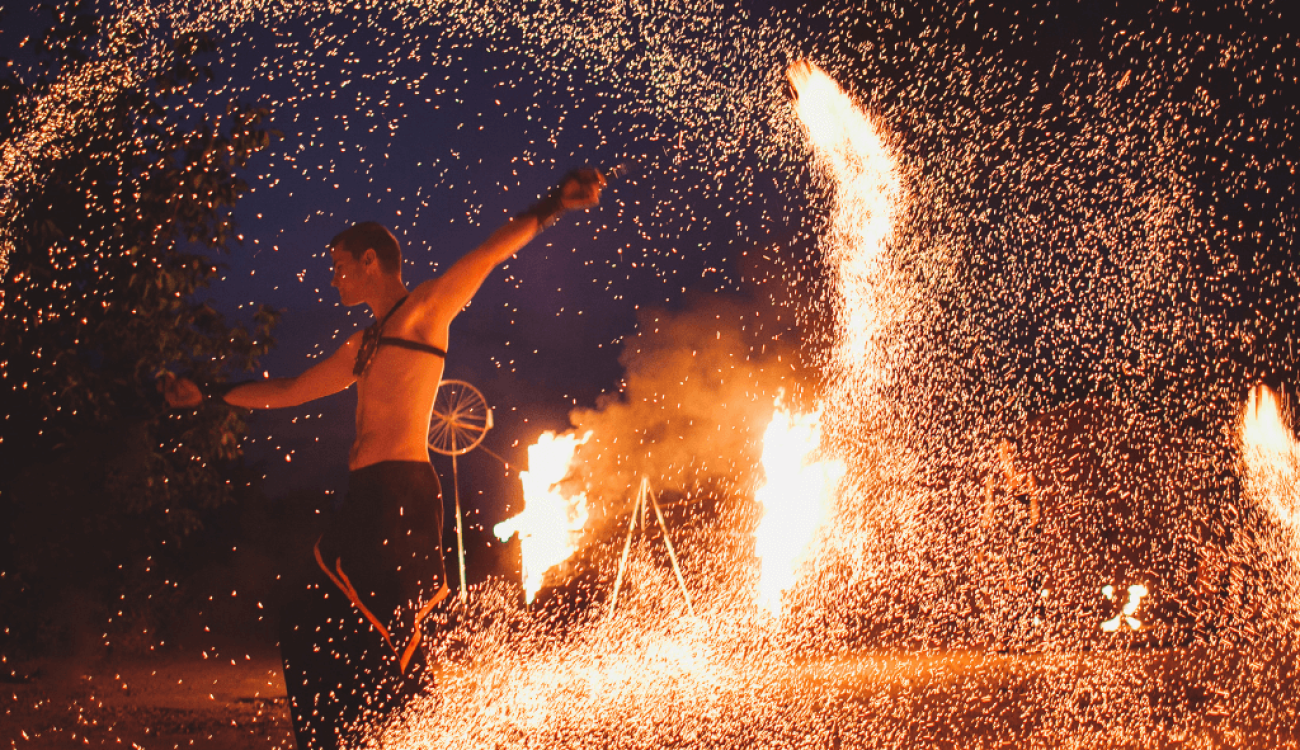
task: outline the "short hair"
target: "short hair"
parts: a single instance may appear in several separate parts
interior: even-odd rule
[[[359,223],[336,235],[330,242],[330,249],[342,249],[350,253],[355,259],[360,260],[366,249],[373,249],[382,270],[388,273],[400,272],[402,258],[399,244],[396,238],[388,229],[378,222],[369,221]]]

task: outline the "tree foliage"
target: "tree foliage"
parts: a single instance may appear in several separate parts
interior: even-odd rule
[[[5,535],[0,561],[0,604],[57,598],[70,586],[92,586],[178,544],[201,525],[203,511],[230,501],[236,489],[232,478],[244,424],[237,410],[215,405],[184,413],[171,413],[157,393],[156,380],[164,371],[185,371],[201,381],[224,380],[231,372],[251,370],[270,346],[277,313],[263,306],[249,324],[230,322],[199,295],[221,272],[216,259],[237,239],[231,211],[248,187],[237,172],[277,134],[267,128],[268,111],[235,103],[214,107],[209,89],[214,42],[204,36],[178,35],[144,85],[112,93],[90,128],[47,144],[40,155],[40,183],[15,187],[17,215],[7,218],[15,241],[0,283],[0,396],[5,417],[0,440],[0,514]],[[0,141],[19,138],[39,124],[34,103],[92,60],[104,70],[138,63],[105,41],[99,19],[74,8],[56,12],[52,29],[28,43],[35,62],[27,79],[10,72],[0,85]]]

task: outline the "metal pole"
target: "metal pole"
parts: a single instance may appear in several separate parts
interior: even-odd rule
[[[609,615],[613,613],[616,605],[630,549],[630,545],[636,525],[637,513],[642,503],[643,493],[639,491],[631,513],[628,532],[622,554],[614,588],[609,607]]]
[[[456,518],[456,530],[458,546],[458,556],[460,583],[459,599],[463,602],[467,600],[467,589],[461,506],[459,498],[457,464],[456,456],[452,454],[453,480]]]
[[[665,522],[660,509],[654,496],[648,487],[648,480],[643,480],[646,491],[654,510],[663,534],[665,543],[669,553],[673,569],[687,605],[689,616],[694,617],[693,610],[688,592],[685,586],[680,570],[673,546],[669,537]]]

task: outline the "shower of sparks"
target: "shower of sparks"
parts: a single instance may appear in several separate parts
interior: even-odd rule
[[[761,519],[755,531],[755,552],[760,562],[761,573],[758,584],[758,601],[774,615],[780,617],[782,593],[795,586],[800,565],[805,562],[816,534],[832,513],[835,504],[833,495],[846,469],[841,461],[818,457],[822,440],[819,412],[799,414],[787,410],[779,404],[763,437],[762,468],[763,477],[753,499],[762,507]]]
[[[688,618],[657,546],[633,549],[627,603],[606,619],[602,607],[519,607],[516,586],[494,581],[440,623],[433,646],[439,686],[383,728],[387,747],[1268,747],[1295,746],[1295,619],[1272,616],[1271,601],[1300,564],[1297,446],[1270,391],[1252,392],[1234,456],[1213,426],[1236,398],[1242,360],[1294,375],[1295,286],[1296,39],[1264,29],[1281,3],[1243,2],[1236,27],[1186,3],[1164,4],[1140,22],[1114,23],[1035,73],[1013,52],[983,52],[1002,29],[1022,51],[1061,46],[1035,29],[1056,13],[958,5],[934,15],[907,4],[832,3],[811,22],[792,10],[755,14],[722,2],[541,2],[188,3],[123,1],[97,58],[64,72],[0,146],[0,273],[13,246],[14,195],[43,179],[38,163],[96,127],[96,103],[147,78],[169,33],[212,31],[228,74],[213,92],[171,105],[190,114],[236,97],[270,106],[286,141],[256,160],[248,177],[259,211],[282,207],[253,254],[290,248],[294,228],[380,217],[392,227],[420,272],[438,272],[447,258],[418,248],[450,228],[489,226],[507,214],[496,199],[537,190],[527,176],[580,162],[639,165],[626,179],[640,198],[612,190],[603,210],[573,220],[585,239],[613,248],[597,256],[540,248],[565,281],[531,310],[515,298],[493,314],[506,342],[489,357],[512,376],[541,358],[515,325],[537,309],[576,321],[591,297],[637,309],[646,342],[660,330],[655,304],[674,310],[690,289],[769,297],[776,311],[805,325],[805,358],[819,366],[821,417],[778,410],[768,431],[805,432],[801,445],[771,457],[840,490],[831,507],[805,487],[777,493],[756,437],[776,382],[796,379],[786,339],[731,346],[774,322],[756,309],[731,319],[682,313],[672,346],[655,353],[673,379],[648,364],[597,409],[573,415],[598,424],[585,465],[575,467],[576,433],[544,436],[530,450],[523,513],[496,526],[498,536],[520,535],[528,602],[559,563],[579,555],[609,578],[618,553],[593,520],[625,500],[626,482],[600,496],[562,495],[569,472],[653,474],[658,460],[682,492],[668,515],[698,617]],[[1196,540],[1178,569],[1195,568],[1214,605],[1186,604],[1184,636],[1130,652],[1095,651],[1096,611],[1039,603],[1037,579],[1079,562],[1034,542],[1114,520],[1071,481],[1147,468],[1156,494],[1175,490],[1160,461],[1239,473],[1248,496],[1282,532],[1280,552],[1231,488],[1186,510],[1193,522],[1141,517],[1153,540]],[[1041,463],[1042,525],[1008,531],[1010,550],[982,537],[978,520],[986,495],[1021,502],[988,460],[998,437],[1031,434],[1054,408],[1088,399],[1128,403],[1173,425],[1159,455],[1073,433],[1072,449]],[[1130,595],[1109,639],[1157,637],[1157,612],[1183,606],[1169,587],[1116,580],[1110,595]],[[230,274],[229,285],[274,299],[276,285],[316,287],[321,306],[335,302],[307,253],[299,271]],[[757,529],[737,476],[768,472]],[[519,261],[488,284],[541,297]],[[456,121],[455,139],[431,143],[416,137],[429,120]],[[799,211],[825,212],[813,257]],[[6,279],[0,310],[35,286],[40,279]],[[643,342],[623,333],[590,346],[623,346],[630,361]],[[395,169],[419,182],[415,195],[390,194]],[[806,451],[824,441],[838,460],[805,466]],[[528,145],[506,154],[496,140],[508,128]],[[91,248],[65,249],[58,262],[95,260]],[[822,513],[831,513],[826,550],[815,547]],[[778,535],[785,553],[779,564],[765,548]],[[321,206],[322,190],[349,197]],[[56,304],[31,324],[63,314]],[[798,98],[782,98],[783,75]]]
[[[573,155],[558,148],[602,149],[614,164],[629,156],[666,187],[660,206],[641,218],[644,236],[623,249],[668,258],[680,254],[678,223],[706,229],[722,219],[680,199],[686,187],[700,203],[724,197],[721,183],[702,195],[679,179],[663,180],[685,161],[687,172],[750,183],[753,168],[737,162],[743,153],[779,163],[791,161],[766,121],[779,99],[779,73],[766,66],[725,64],[730,60],[788,57],[794,35],[779,24],[764,24],[712,2],[675,4],[663,10],[639,3],[576,5],[547,0],[523,13],[515,6],[487,3],[380,3],[365,8],[336,4],[328,8],[275,2],[188,4],[163,1],[118,4],[117,19],[96,51],[102,57],[65,72],[55,88],[43,96],[0,153],[0,186],[40,183],[37,159],[94,128],[94,102],[135,86],[150,73],[169,35],[210,33],[220,37],[222,61],[235,71],[214,93],[217,97],[245,97],[271,106],[294,146],[273,157],[253,189],[293,194],[312,182],[336,189],[343,180],[359,180],[382,192],[375,179],[391,162],[398,138],[414,117],[479,119],[465,104],[485,84],[496,96],[491,119],[466,132],[491,132],[507,120],[528,131],[527,147],[504,163],[515,179],[478,186],[460,145],[429,149],[410,167],[421,172],[424,195],[395,197],[393,228],[400,239],[429,220],[430,209],[446,189],[463,201],[460,221],[481,222],[487,196],[522,185],[518,177],[542,163],[570,168]],[[489,70],[478,69],[479,58],[466,53],[466,38],[483,42],[474,53],[493,57]],[[9,210],[0,214],[0,241],[10,244]],[[732,124],[720,138],[710,131],[715,117]],[[649,268],[665,285],[674,282],[670,269]],[[596,118],[587,113],[580,124],[565,122],[593,104]],[[336,214],[314,207],[305,220]],[[196,100],[182,104],[202,112],[207,103]],[[622,270],[631,258],[607,261]],[[321,109],[335,114],[328,119],[310,114]],[[350,34],[352,23],[365,28],[365,34]],[[596,92],[590,81],[608,82]]]
[[[902,197],[898,172],[880,129],[827,73],[805,60],[791,66],[787,75],[795,94],[794,108],[806,130],[819,160],[832,178],[834,195],[831,225],[821,236],[826,253],[825,262],[833,275],[837,326],[830,373],[837,395],[856,394],[856,404],[879,388],[884,363],[882,339],[901,300],[896,299],[897,290],[887,285],[892,278],[883,255],[893,236],[896,213]]]
[[[1300,619],[1300,443],[1285,422],[1283,410],[1276,394],[1266,386],[1260,385],[1251,389],[1246,400],[1240,432],[1245,490],[1251,500],[1261,506],[1280,527],[1277,556],[1290,564],[1289,569],[1276,571],[1289,587],[1287,594],[1294,616]]]
[[[536,443],[528,448],[528,469],[519,472],[523,489],[525,506],[522,512],[496,525],[493,531],[503,542],[518,534],[520,542],[522,569],[522,581],[527,601],[531,603],[542,586],[546,573],[567,560],[576,552],[588,515],[586,494],[582,491],[569,495],[559,486],[569,476],[575,451],[591,434],[580,439],[574,434],[558,435],[549,431],[542,434]]]

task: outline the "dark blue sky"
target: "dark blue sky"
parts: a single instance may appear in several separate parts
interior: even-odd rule
[[[1212,321],[1188,336],[1208,363],[1231,363],[1236,378],[1295,372],[1294,203],[1296,51],[1282,3],[1044,3],[763,4],[742,23],[726,18],[666,20],[633,3],[599,35],[555,27],[538,39],[526,16],[496,27],[494,18],[411,20],[398,12],[343,10],[332,16],[293,15],[213,26],[218,45],[209,99],[186,105],[220,111],[231,97],[269,107],[283,138],[257,157],[244,175],[252,187],[235,214],[244,236],[210,295],[230,316],[245,317],[259,303],[284,310],[276,348],[262,363],[271,375],[295,375],[371,319],[365,310],[338,307],[325,249],[329,238],[356,221],[378,220],[393,228],[405,247],[405,277],[412,286],[439,272],[575,167],[636,162],[631,175],[612,184],[600,209],[565,218],[497,272],[453,326],[447,376],[476,384],[496,410],[496,428],[484,445],[515,463],[542,429],[564,429],[568,412],[620,387],[619,346],[634,330],[639,309],[679,309],[709,294],[757,298],[752,277],[818,276],[812,232],[824,218],[826,189],[813,184],[806,151],[781,99],[780,73],[794,55],[808,54],[851,85],[894,132],[918,201],[910,236],[953,251],[947,267],[916,269],[934,293],[936,357],[923,363],[939,398],[968,393],[998,411],[1009,392],[1026,412],[1085,394],[1088,387],[1119,395],[1132,362],[1144,383],[1158,378],[1140,368],[1171,361],[1148,325],[1168,311],[1124,299],[1162,233],[1189,248],[1169,256],[1171,273],[1195,265],[1168,291],[1169,329]],[[304,486],[343,490],[355,397],[349,392],[302,407],[253,417],[248,455],[265,466],[268,494]],[[1144,214],[1167,178],[1185,179],[1192,190],[1177,233]],[[495,458],[475,453],[462,462],[497,515],[511,499]],[[0,40],[7,46],[37,26],[27,9],[12,9]],[[785,29],[768,49],[754,30],[771,20]],[[1170,378],[1204,377],[1207,367],[1195,362]],[[1131,135],[1136,149],[1122,153],[1117,134]],[[1164,173],[1146,166],[1159,158],[1176,166]],[[813,18],[818,4],[832,9],[828,18]]]

